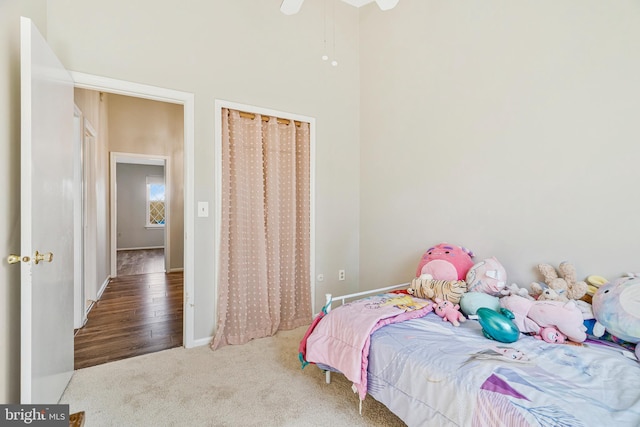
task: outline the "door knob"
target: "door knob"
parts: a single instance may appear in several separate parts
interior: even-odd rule
[[[53,253],[51,252],[45,253],[47,254],[42,254],[37,251],[36,251],[34,255],[34,261],[36,265],[41,261],[48,262],[52,262],[53,257]]]
[[[36,251],[34,255],[34,263],[37,264],[42,261],[47,262],[52,262],[53,258],[53,253],[49,252],[43,254]],[[27,256],[20,257],[19,255],[11,254],[7,258],[7,262],[10,264],[15,264],[21,262],[28,263],[31,259]]]
[[[27,256],[25,256],[21,258],[19,255],[12,254],[7,257],[7,262],[10,264],[15,264],[21,262],[21,261],[25,263],[30,261],[30,258]]]

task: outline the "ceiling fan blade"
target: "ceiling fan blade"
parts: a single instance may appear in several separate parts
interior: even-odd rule
[[[283,0],[280,8],[281,12],[287,15],[292,15],[298,13],[304,0]]]
[[[399,0],[375,0],[380,9],[384,11],[392,9],[398,4]]]

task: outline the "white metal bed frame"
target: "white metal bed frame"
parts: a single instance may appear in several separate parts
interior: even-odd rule
[[[406,282],[408,283],[399,284],[386,287],[344,295],[333,297],[331,293],[325,294],[326,303],[325,301],[326,313],[328,314],[331,310],[334,301],[340,301],[340,305],[344,305],[347,300],[351,300],[370,295],[380,294],[385,292],[402,288],[406,288],[410,286],[410,282]],[[328,385],[331,379],[330,377],[331,371],[327,370],[325,372],[325,380]]]

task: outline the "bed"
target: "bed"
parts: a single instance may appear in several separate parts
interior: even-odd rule
[[[631,352],[613,343],[590,339],[580,344],[552,344],[523,334],[515,342],[506,344],[486,338],[479,323],[470,319],[455,326],[435,314],[429,301],[393,292],[394,286],[363,293],[334,297],[327,295],[327,304],[311,325],[300,344],[301,365],[314,364],[326,372],[328,383],[332,372],[340,373],[353,382],[353,390],[359,394],[361,411],[363,398],[370,396],[386,406],[409,426],[572,426],[640,426],[640,364]]]

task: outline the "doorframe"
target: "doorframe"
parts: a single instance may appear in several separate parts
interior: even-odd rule
[[[86,253],[86,248],[96,247],[95,233],[88,233],[88,228],[92,226],[95,231],[95,219],[92,224],[87,224],[87,220],[93,212],[89,211],[89,203],[87,188],[95,188],[95,178],[87,179],[87,173],[95,169],[95,143],[97,136],[97,132],[76,104],[74,103],[74,227],[74,329],[80,328],[87,322],[87,315],[91,307],[87,302],[96,300],[95,289],[91,294],[87,294],[87,283],[96,279],[95,259],[90,261]]]
[[[97,244],[97,222],[96,218],[97,206],[95,195],[90,195],[96,188],[96,180],[95,171],[97,168],[97,150],[96,143],[98,136],[97,131],[85,117],[83,121],[82,146],[82,206],[83,224],[82,228],[83,250],[82,254],[83,276],[82,297],[83,316],[85,323],[88,314],[98,298],[98,292],[95,286],[87,286],[97,280],[97,266],[95,252],[93,252],[93,256],[88,256],[88,248],[95,248]]]
[[[84,274],[85,272],[83,256],[84,248],[84,221],[83,216],[84,210],[84,200],[83,193],[84,189],[83,176],[83,162],[84,150],[83,137],[84,133],[83,124],[84,118],[82,112],[74,102],[74,154],[75,158],[74,163],[74,329],[78,329],[84,325],[86,318],[84,307]]]
[[[111,230],[110,234],[111,248],[111,277],[117,277],[117,184],[117,163],[126,163],[121,160],[127,160],[127,163],[131,163],[140,165],[149,164],[149,160],[161,162],[164,169],[163,175],[165,184],[165,223],[163,229],[164,263],[165,272],[169,273],[170,259],[170,239],[172,223],[171,216],[172,172],[170,166],[170,157],[161,155],[149,155],[132,153],[116,152],[110,152],[110,224]]]
[[[74,71],[70,71],[76,88],[80,88],[129,96],[182,105],[184,117],[184,175],[183,179],[184,191],[184,262],[183,333],[183,344],[187,349],[196,346],[194,335],[194,252],[194,181],[195,111],[195,95],[191,93],[93,75]]]

